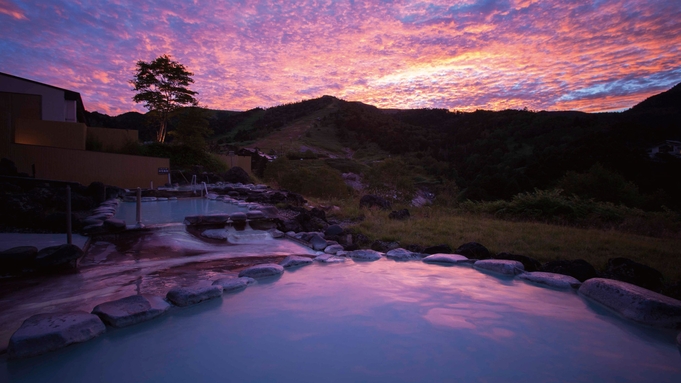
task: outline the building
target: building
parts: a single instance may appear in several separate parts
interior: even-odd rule
[[[86,185],[95,181],[126,188],[158,186],[168,182],[169,159],[90,151],[86,150],[88,140],[95,140],[110,148],[116,148],[130,140],[137,141],[137,131],[88,127],[82,98],[78,92],[65,89],[0,72],[0,157],[6,157],[13,161],[19,170],[36,178],[78,182]]]

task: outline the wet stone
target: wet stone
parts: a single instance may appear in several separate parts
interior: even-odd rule
[[[218,285],[222,286],[224,293],[236,292],[240,291],[244,289],[249,285],[255,283],[254,279],[247,277],[236,278],[232,278],[226,277],[228,278],[220,278],[213,282],[213,285]]]
[[[327,246],[324,250],[324,253],[331,254],[335,254],[339,252],[344,250],[343,246],[338,244],[334,244],[334,245]]]
[[[260,211],[258,210],[251,210],[246,213],[247,219],[252,220],[265,218],[264,214]]]
[[[233,213],[230,217],[232,222],[244,222],[247,220],[247,216],[245,213],[241,212],[236,212],[238,213]]]
[[[83,342],[95,338],[107,330],[98,316],[81,311],[35,315],[25,320],[21,326],[11,337],[8,348],[9,358],[24,358],[38,355],[65,347],[71,344]]]
[[[204,237],[212,239],[222,240],[226,240],[227,239],[229,235],[227,230],[223,229],[209,229],[211,230],[206,230],[201,233],[201,236]]]
[[[271,238],[279,239],[277,238],[282,238],[286,235],[284,233],[276,229],[271,229],[267,232],[273,237]]]
[[[345,262],[345,259],[338,256],[334,256],[333,254],[321,254],[314,258],[314,261],[322,263],[338,263]]]
[[[585,281],[579,289],[579,293],[607,307],[628,319],[647,325],[671,328],[678,328],[681,324],[681,301],[660,294],[629,283],[603,278],[593,278]]]
[[[419,256],[412,252],[402,248],[398,248],[390,250],[386,253],[386,257],[389,258],[396,260],[408,260],[417,258]]]
[[[239,273],[239,277],[261,278],[266,277],[281,275],[285,269],[280,265],[271,263],[267,263],[253,266],[243,270]]]
[[[308,241],[314,250],[323,250],[327,247],[327,243],[325,239],[320,236],[316,234],[315,234],[310,237]]]
[[[200,224],[202,217],[200,216],[186,216],[184,219],[184,224],[187,225],[196,225]]]
[[[208,225],[224,224],[230,219],[230,215],[226,214],[213,214],[211,215],[206,215],[201,217],[201,224]]]
[[[67,266],[71,268],[76,268],[76,263],[79,258],[83,256],[83,251],[78,246],[71,244],[72,245],[66,244],[65,245],[53,246],[42,249],[37,254],[35,258],[35,265],[41,268],[45,268],[63,266]]]
[[[103,222],[103,227],[110,231],[118,231],[125,230],[126,226],[125,221],[124,221],[120,219],[113,218],[109,218]]]
[[[156,296],[134,295],[128,297],[98,305],[93,309],[92,313],[98,316],[104,323],[117,328],[124,327],[150,320],[164,314],[171,306],[163,298]]]
[[[581,282],[575,278],[570,276],[560,274],[545,272],[529,272],[518,275],[518,278],[530,282],[551,287],[563,289],[578,288],[581,284]]]
[[[169,301],[177,306],[186,306],[198,303],[207,300],[216,298],[221,296],[223,292],[221,286],[217,285],[198,284],[193,286],[183,287],[174,287],[167,293],[166,297]]]
[[[309,258],[301,256],[290,255],[285,258],[280,264],[282,267],[287,268],[302,266],[311,264],[314,261],[310,258]]]
[[[524,272],[524,267],[522,263],[517,261],[509,260],[502,260],[486,259],[484,260],[479,260],[474,263],[474,267],[477,269],[496,273],[506,275],[515,275],[520,274]]]
[[[468,261],[468,258],[462,255],[456,254],[450,254],[436,253],[423,258],[422,262],[428,263],[453,264],[464,263]]]
[[[372,250],[357,250],[348,252],[346,256],[359,260],[372,261],[378,260],[382,257],[382,253]]]

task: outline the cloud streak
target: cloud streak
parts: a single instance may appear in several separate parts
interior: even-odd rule
[[[521,108],[550,110],[571,109],[589,111],[619,110],[681,82],[681,3],[677,0],[548,0],[300,1],[126,1],[34,1],[0,0],[0,71],[80,91],[88,108],[113,114],[142,109],[131,101],[130,80],[137,60],[150,60],[162,54],[170,54],[193,71],[201,103],[212,108],[239,110],[270,106],[328,94],[389,108],[433,107],[463,110]]]

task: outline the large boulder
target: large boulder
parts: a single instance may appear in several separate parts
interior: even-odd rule
[[[44,248],[38,252],[35,258],[34,263],[36,267],[44,269],[49,268],[70,268],[75,269],[77,266],[77,260],[82,257],[84,253],[78,246],[71,244],[63,244],[65,245],[53,246]]]
[[[213,299],[221,296],[223,292],[222,286],[200,283],[192,286],[182,287],[178,286],[173,288],[167,293],[166,297],[169,301],[177,306],[186,306],[195,304],[207,300]]]
[[[341,226],[333,224],[335,225],[332,225],[328,226],[324,233],[326,237],[327,236],[339,236],[343,234],[344,230]]]
[[[483,260],[479,260],[474,263],[474,267],[477,269],[496,273],[498,274],[509,275],[513,276],[524,272],[524,267],[522,263],[517,261],[509,260],[505,260],[485,259]]]
[[[163,298],[156,296],[134,295],[128,297],[100,304],[93,309],[92,313],[98,316],[105,323],[111,326],[119,328],[128,326],[153,319],[165,313],[171,306]]]
[[[681,324],[681,301],[663,295],[626,282],[600,278],[593,278],[584,282],[579,289],[579,293],[605,306],[626,318],[647,325],[671,328],[678,328]]]
[[[581,282],[585,281],[588,279],[597,277],[597,273],[594,267],[586,261],[582,259],[577,259],[575,260],[560,260],[547,262],[542,266],[541,271],[555,273],[572,276]]]
[[[38,314],[26,319],[18,330],[14,333],[10,339],[7,352],[10,358],[21,358],[34,356],[65,347],[71,344],[84,342],[100,335],[107,330],[98,316],[81,311],[63,313],[45,314]]]
[[[450,246],[449,246],[445,244],[441,244],[439,245],[431,246],[424,248],[422,252],[426,254],[452,254],[453,252]]]
[[[321,251],[325,249],[328,245],[326,240],[318,235],[316,234],[315,234],[310,237],[308,241],[313,249],[316,250]]]
[[[471,259],[488,259],[492,257],[488,249],[479,243],[475,242],[468,242],[458,247],[453,253],[463,255]]]
[[[240,167],[236,166],[232,167],[222,175],[223,181],[231,183],[252,184],[252,180],[246,171]]]
[[[603,273],[603,277],[617,280],[633,284],[657,292],[661,292],[663,287],[663,274],[657,270],[643,264],[621,257],[609,259],[605,270]]]
[[[562,289],[578,288],[582,283],[575,278],[570,276],[559,274],[544,272],[540,272],[529,272],[518,275],[517,278],[536,284]]]
[[[364,195],[360,200],[359,207],[362,208],[364,207],[369,208],[377,207],[382,210],[390,210],[391,206],[390,202],[384,198],[374,195]]]
[[[515,254],[503,252],[493,256],[493,259],[510,260],[521,262],[523,264],[525,271],[530,272],[538,271],[541,267],[541,263],[535,259],[522,255]]]
[[[280,265],[271,263],[266,263],[253,266],[243,270],[239,273],[239,277],[249,277],[254,279],[282,275],[285,269]]]

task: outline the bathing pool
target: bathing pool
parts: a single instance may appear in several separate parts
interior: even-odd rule
[[[186,216],[196,215],[225,214],[247,211],[247,207],[241,207],[221,201],[202,198],[188,198],[175,200],[142,202],[141,207],[141,213],[142,223],[146,225],[172,223],[182,222]],[[115,217],[124,220],[128,225],[136,223],[136,202],[121,202],[119,206]]]
[[[23,382],[63,381],[80,382],[458,382],[681,382],[681,357],[674,341],[676,333],[633,324],[584,299],[572,291],[560,291],[530,285],[522,281],[485,274],[464,266],[447,267],[414,261],[396,262],[384,258],[375,262],[346,261],[338,264],[315,264],[284,272],[280,278],[262,279],[244,291],[186,308],[176,308],[161,318],[123,329],[107,329],[107,333],[94,340],[30,359],[10,361],[0,358],[0,381]]]

